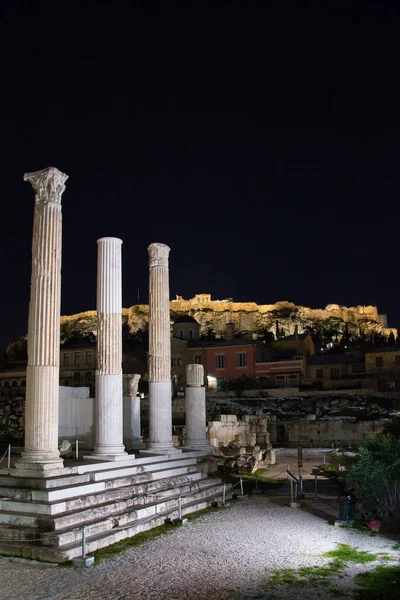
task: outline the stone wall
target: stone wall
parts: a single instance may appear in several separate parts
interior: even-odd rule
[[[369,435],[382,432],[384,427],[385,421],[381,420],[377,421],[368,421],[352,422],[348,420],[339,420],[327,419],[325,420],[308,420],[286,421],[278,423],[278,428],[284,428],[287,445],[294,447],[300,445],[308,447],[348,447],[356,447],[364,439]]]
[[[208,423],[207,436],[211,444],[218,448],[231,446],[239,448],[242,447],[254,447],[256,444],[262,447],[269,446],[269,435],[267,427],[268,421],[267,417],[259,415],[255,416],[246,415],[243,420],[239,421],[236,415],[221,415],[221,421],[212,421]]]
[[[13,398],[2,398],[0,401],[0,437],[5,441],[11,443],[12,441],[14,444],[16,439],[22,439],[23,435],[24,415],[24,398],[20,397]]]

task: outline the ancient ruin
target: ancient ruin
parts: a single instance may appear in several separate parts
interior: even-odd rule
[[[146,446],[143,443],[141,432],[141,399],[138,390],[139,381],[141,376],[138,374],[125,374],[123,377],[124,413],[124,426],[126,424],[125,430],[126,428],[130,442],[130,449],[142,449]]]
[[[171,374],[170,327],[169,304],[169,280],[168,259],[170,248],[164,244],[154,243],[148,247],[149,259],[149,405],[149,435],[150,439],[149,450],[163,452],[174,449],[172,438]]]
[[[118,460],[126,455],[123,443],[122,356],[122,341],[121,320],[122,298],[121,255],[122,240],[115,238],[107,237],[98,239],[97,295],[98,328],[97,345],[96,394],[95,428],[96,438],[93,457],[105,460]]]
[[[210,447],[206,435],[206,397],[204,383],[204,370],[203,365],[197,364],[192,364],[187,366],[186,373],[187,386],[185,392],[186,434],[185,447],[192,448],[198,448],[200,449]]]
[[[170,376],[168,246],[156,243],[149,246],[150,266],[150,449],[136,457],[126,452],[123,443],[123,412],[121,320],[121,240],[109,237],[98,240],[96,409],[94,413],[95,444],[93,454],[79,452],[78,442],[75,456],[62,462],[58,446],[59,411],[59,384],[61,220],[61,196],[67,176],[53,167],[24,176],[33,184],[36,195],[32,258],[32,283],[29,319],[29,351],[25,449],[20,460],[0,471],[0,553],[51,562],[64,562],[81,556],[84,537],[87,554],[187,513],[205,508],[226,494],[220,478],[207,479],[205,461],[210,448],[174,450],[172,439],[171,387]],[[141,444],[139,403],[135,401],[139,375],[126,377],[125,399],[130,401],[130,423],[134,438]],[[90,399],[82,395],[83,402]]]
[[[35,200],[32,251],[31,295],[29,309],[28,334],[28,363],[26,377],[27,384],[25,418],[25,449],[13,475],[50,476],[64,467],[58,448],[58,404],[60,335],[59,320],[61,296],[61,239],[62,235],[61,196],[65,189],[65,181],[69,177],[52,166],[42,170],[24,175],[24,180],[30,182],[35,191]]]

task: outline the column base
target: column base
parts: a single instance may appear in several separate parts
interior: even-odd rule
[[[123,445],[119,446],[98,446],[94,445],[94,452],[90,456],[91,459],[96,460],[114,461],[119,460],[125,460],[128,458],[132,458],[132,455],[129,455],[125,450]]]
[[[101,462],[102,461],[106,462],[119,461],[125,461],[130,460],[135,458],[135,454],[129,454],[125,452],[124,454],[98,454],[84,455],[82,460],[92,460]]]
[[[142,438],[133,438],[130,444],[128,444],[132,450],[139,450],[147,448],[145,447],[147,446],[143,443]]]
[[[172,445],[170,446],[166,444],[158,443],[152,443],[147,445],[146,449],[141,451],[141,454],[161,454],[166,455],[173,454],[182,453],[182,449],[180,447],[176,447]]]
[[[19,477],[51,477],[64,474],[66,470],[64,468],[64,462],[58,453],[50,453],[34,451],[32,452],[26,451],[21,453],[21,459],[15,463],[15,471],[12,469],[12,475]]]
[[[187,440],[182,448],[187,449],[196,450],[207,451],[207,449],[210,453],[214,451],[214,446],[209,443],[208,440],[204,440],[198,439],[200,440]]]

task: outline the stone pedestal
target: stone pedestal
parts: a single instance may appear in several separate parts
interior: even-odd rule
[[[123,443],[122,366],[122,289],[121,266],[121,249],[122,241],[116,238],[106,237],[98,240],[97,293],[97,365],[95,381],[96,389],[95,412],[95,441],[94,452],[90,457],[102,460],[119,460],[127,457]]]
[[[187,386],[185,390],[186,431],[185,448],[196,449],[205,449],[209,448],[211,453],[214,449],[209,443],[206,437],[206,397],[204,385],[204,374],[203,365],[199,364],[191,364],[186,366],[186,378]]]
[[[150,440],[149,447],[151,451],[169,452],[175,450],[172,440],[172,409],[170,331],[169,278],[168,259],[170,248],[162,243],[153,243],[148,247],[149,259],[149,436]]]
[[[52,166],[40,171],[23,175],[25,180],[30,182],[35,191],[35,204],[32,249],[32,268],[28,331],[28,361],[26,377],[25,448],[12,475],[35,477],[46,477],[56,475],[63,470],[63,462],[58,451],[59,358],[60,336],[61,253],[62,224],[61,207],[61,198],[68,176]]]
[[[127,448],[140,450],[146,448],[142,441],[141,430],[141,399],[138,393],[138,384],[141,376],[138,374],[128,374],[123,375],[124,401],[124,436],[127,441]]]

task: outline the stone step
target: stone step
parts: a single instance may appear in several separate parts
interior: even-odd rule
[[[129,511],[132,513],[134,518],[141,518],[149,516],[157,512],[157,502],[152,495],[150,500],[143,496],[112,502],[108,502],[102,505],[94,506],[87,509],[59,515],[43,517],[38,519],[38,523],[42,530],[49,531],[58,531],[70,527],[81,526],[100,519]],[[176,496],[179,494],[179,487],[177,487]],[[165,500],[161,495],[160,503]]]
[[[35,489],[51,489],[61,487],[67,487],[73,485],[81,484],[90,482],[90,474],[88,474],[61,476],[63,477],[41,478],[22,478],[5,475],[0,476],[0,496],[6,496],[10,497],[13,494],[17,495],[22,493],[23,489],[25,491]]]
[[[122,487],[109,488],[97,493],[92,493],[62,501],[56,502],[42,502],[26,500],[4,499],[0,502],[3,511],[10,513],[20,512],[41,515],[55,515],[73,511],[128,498],[153,493],[157,490],[161,490],[161,493],[166,493],[162,491],[167,485],[171,478],[167,478],[167,484],[164,479],[152,480],[143,483],[127,485]],[[184,484],[201,478],[201,473],[195,472],[174,478],[175,485]]]
[[[130,467],[116,468],[105,471],[97,471],[92,474],[91,480],[95,482],[120,478],[123,477],[127,477],[133,475],[143,474],[147,472],[152,473],[159,471],[165,471],[168,469],[175,469],[179,467],[193,465],[197,465],[197,459],[194,457],[185,457],[178,460],[170,461],[164,461],[157,463],[153,463],[141,465],[135,465]]]
[[[120,529],[99,534],[91,538],[87,539],[87,555],[97,550],[146,530],[153,528],[164,523],[166,517],[173,519],[178,517],[177,502],[174,508],[169,509],[165,512],[159,512],[146,519],[138,520]],[[182,505],[182,516],[209,507],[212,502],[221,498],[222,493],[218,490],[205,496],[189,501]],[[64,560],[70,560],[81,555],[81,543],[75,543],[57,548],[57,553],[63,554],[69,558]]]
[[[130,457],[125,460],[98,462],[100,461],[89,462],[89,456],[87,464],[82,464],[75,467],[77,474],[83,474],[100,471],[114,470],[118,464],[118,468],[124,468],[134,466],[155,465],[159,463],[171,461],[176,461],[189,458],[199,458],[205,455],[203,451],[194,450],[196,451],[185,451],[168,454],[151,454],[146,451],[144,455],[138,454],[134,458]]]
[[[169,469],[176,469],[179,467],[191,466],[196,465],[197,458],[193,457],[185,458],[173,461],[167,460],[159,461],[154,464],[151,463],[140,466],[131,466],[115,468],[115,463],[112,469],[105,471],[102,470],[86,474],[79,477],[61,477],[53,478],[53,486],[40,489],[36,487],[31,488],[27,485],[33,481],[11,477],[0,478],[0,497],[11,498],[15,498],[21,500],[31,499],[32,501],[47,502],[57,501],[101,491],[102,482],[117,479],[121,480],[124,477],[128,478],[137,475],[143,475],[142,480],[149,479],[145,476],[154,472],[161,471],[165,472]],[[13,482],[17,482],[20,486],[25,480],[25,488],[19,487],[16,489]],[[121,481],[118,486],[125,485]],[[113,484],[108,483],[108,486]]]
[[[3,486],[4,497],[23,501],[30,500],[33,502],[55,502],[102,492],[110,487],[114,487],[112,483],[112,479],[120,479],[115,487],[120,487],[131,484],[132,478],[130,481],[128,476],[143,475],[142,480],[154,479],[182,474],[188,470],[187,467],[196,467],[196,458],[191,458],[178,461],[165,461],[156,465],[152,465],[151,471],[149,466],[124,468],[106,472],[92,473],[93,479],[89,482],[82,483],[69,486],[38,490],[36,489],[23,491],[20,487],[18,493],[14,494]],[[120,480],[125,476],[126,482]],[[110,477],[105,474],[109,473]]]
[[[0,554],[16,556],[37,560],[60,563],[65,562],[81,555],[81,531],[80,529],[77,538],[74,542],[57,547],[42,546],[26,542],[20,542],[0,541]],[[176,508],[163,512],[159,512],[148,517],[137,520],[130,525],[116,530],[116,528],[104,530],[97,533],[93,530],[93,535],[87,538],[87,555],[99,549],[160,525],[164,523],[166,517],[177,518],[178,514],[177,504]],[[188,514],[206,508],[215,500],[220,499],[222,494],[221,489],[222,484],[209,486],[216,489],[213,493],[210,489],[207,496],[182,503],[182,515]],[[108,519],[110,524],[113,519]]]
[[[19,526],[35,527],[40,526],[48,530],[47,516],[50,519],[52,509],[47,507],[57,503],[41,502],[35,501],[29,502],[10,499],[10,500],[3,499],[1,502],[4,510],[0,510],[0,524],[5,524]],[[87,496],[94,499],[90,506],[83,517],[83,520],[89,519],[92,513],[96,515],[94,518],[98,518],[100,510],[100,516],[104,512],[112,512],[115,503],[104,503],[98,508],[95,504],[95,496],[93,490],[88,489],[90,493],[80,496],[76,494],[71,496],[77,499],[78,504],[83,497]],[[174,479],[180,476],[197,473],[195,465],[193,465],[188,467],[183,467],[175,469],[170,469],[166,472],[159,471],[152,474],[152,481],[159,479]],[[72,510],[66,513],[66,503],[64,503],[65,510],[61,510],[60,519],[63,519],[72,526],[81,523],[81,518],[76,524],[73,519],[73,515],[79,514],[79,510]],[[101,482],[101,487],[96,491],[106,495],[104,482]],[[119,501],[117,510],[124,510],[124,501]],[[132,505],[129,499],[125,501],[126,505]],[[63,524],[61,528],[68,526]],[[4,502],[8,509],[5,509]],[[52,516],[56,517],[57,513]]]
[[[146,504],[135,506],[133,510],[128,510],[121,513],[116,513],[112,516],[86,525],[86,538],[88,539],[93,536],[121,527],[126,527],[140,521],[155,517],[161,513],[166,515],[170,512],[176,511],[178,506],[178,494],[174,497],[170,497],[164,501],[150,502]],[[59,547],[69,544],[81,541],[82,535],[82,527],[45,533],[41,534],[39,543],[43,545],[55,546]],[[195,500],[205,499],[209,496],[218,493],[222,496],[222,489],[205,482],[196,490],[192,490],[189,496],[182,498],[182,508]]]

